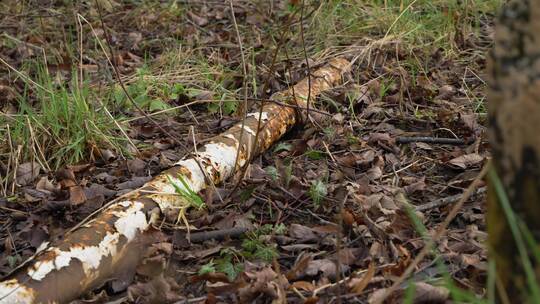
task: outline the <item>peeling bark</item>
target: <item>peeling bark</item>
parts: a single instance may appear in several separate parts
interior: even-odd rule
[[[69,234],[62,240],[52,245],[48,244],[21,268],[0,283],[0,303],[66,303],[114,278],[116,273],[123,269],[134,269],[142,257],[145,248],[151,241],[147,236],[152,230],[155,215],[160,215],[170,208],[186,208],[189,204],[184,196],[179,196],[171,182],[181,189],[196,192],[208,187],[207,178],[217,185],[232,176],[234,172],[247,165],[252,158],[268,148],[296,123],[296,114],[295,109],[268,102],[260,112],[248,114],[243,127],[240,122],[225,132],[212,138],[193,152],[140,188],[130,193],[104,210],[95,218]],[[270,97],[283,103],[295,104],[302,108],[306,107],[307,96],[315,97],[341,80],[341,74],[349,69],[349,62],[344,59],[334,59],[326,66],[311,74],[311,87],[306,78],[288,90],[276,93]],[[260,118],[259,137],[256,136]],[[201,172],[199,164],[206,172]]]
[[[512,1],[505,6],[497,22],[494,46],[490,53],[488,72],[490,89],[488,93],[489,107],[490,141],[492,147],[494,168],[501,180],[516,216],[527,225],[537,243],[540,242],[540,141],[536,124],[540,121],[540,49],[540,2],[536,1],[521,0]],[[496,261],[497,277],[511,300],[517,302],[527,302],[527,286],[524,269],[519,256],[515,241],[492,184],[490,184],[488,195],[488,224],[490,257]],[[536,273],[540,273],[539,265],[534,265],[535,258],[531,259]]]

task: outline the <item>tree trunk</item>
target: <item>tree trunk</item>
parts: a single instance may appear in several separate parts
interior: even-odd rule
[[[498,20],[495,36],[494,46],[490,53],[490,60],[488,65],[489,89],[488,95],[489,107],[490,140],[492,148],[494,169],[500,179],[517,218],[516,223],[523,222],[531,232],[536,242],[540,242],[540,136],[537,125],[540,121],[540,1],[519,0],[506,4]],[[513,303],[524,303],[530,290],[527,285],[525,270],[510,226],[497,194],[492,179],[488,195],[488,226],[490,254],[496,263],[498,286],[498,295],[503,297],[506,293]],[[530,259],[533,265],[533,271],[539,274],[534,259]]]
[[[188,194],[199,191],[213,184],[218,184],[233,175],[235,171],[247,165],[254,156],[268,148],[296,123],[296,109],[267,101],[262,111],[249,114],[243,123],[238,123],[225,132],[212,138],[193,153],[185,157],[174,166],[156,177],[141,188],[126,195],[104,210],[96,217],[69,234],[61,241],[46,247],[0,284],[0,303],[64,303],[70,301],[116,277],[120,273],[136,267],[149,243],[154,219],[170,208],[186,208],[190,207],[189,195],[178,195],[179,190]],[[334,59],[328,65],[314,72],[310,80],[304,79],[289,90],[276,93],[270,98],[305,109],[308,96],[313,98],[323,91],[329,89],[341,79],[341,74],[349,69],[350,63],[344,59]]]

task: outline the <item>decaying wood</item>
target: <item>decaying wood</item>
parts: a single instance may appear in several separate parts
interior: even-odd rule
[[[192,243],[198,243],[213,239],[214,240],[223,240],[227,238],[237,238],[245,234],[249,230],[244,227],[233,227],[233,228],[211,231],[207,231],[192,233],[189,240]]]
[[[488,102],[490,130],[490,141],[492,148],[494,169],[501,181],[511,206],[517,216],[516,224],[524,223],[530,231],[536,243],[540,243],[540,138],[537,130],[540,119],[540,1],[519,0],[509,2],[503,9],[496,26],[494,46],[491,51],[488,71],[489,81]],[[537,279],[540,272],[540,266],[533,257],[530,265],[524,265],[523,256],[516,245],[516,239],[507,219],[508,213],[503,210],[499,197],[495,191],[494,175],[488,188],[488,213],[487,217],[490,255],[496,265],[498,294],[504,299],[507,295],[514,303],[524,303],[532,300],[527,297],[531,290],[531,283],[527,278],[526,269],[536,273]]]
[[[211,139],[193,152],[140,188],[130,193],[104,210],[96,217],[69,234],[62,240],[53,244],[46,243],[38,254],[0,284],[0,303],[64,303],[74,299],[116,277],[119,272],[135,268],[148,244],[151,231],[156,218],[171,208],[187,208],[190,204],[186,196],[178,195],[177,188],[187,191],[197,192],[213,184],[218,184],[232,176],[234,172],[247,165],[254,156],[268,148],[296,123],[297,114],[293,108],[271,103],[267,103],[260,112],[248,114],[242,129],[242,123],[238,123],[225,132]],[[271,99],[305,108],[308,95],[312,98],[340,81],[342,73],[349,69],[349,62],[344,59],[334,59],[328,65],[312,73],[310,84],[306,78],[288,90],[275,93]],[[259,135],[256,137],[258,125],[260,125]]]
[[[399,137],[396,139],[396,143],[401,144],[414,143],[419,142],[431,144],[436,144],[457,145],[463,145],[465,144],[465,140],[457,138],[447,138],[429,137],[425,137],[421,136],[423,137]]]

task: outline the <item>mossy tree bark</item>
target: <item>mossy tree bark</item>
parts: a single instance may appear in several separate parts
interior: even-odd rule
[[[490,131],[490,140],[492,148],[494,169],[500,179],[519,222],[523,222],[529,229],[538,244],[540,244],[540,135],[539,131],[540,115],[540,0],[518,0],[507,3],[503,8],[496,25],[494,46],[490,53],[488,68],[489,85],[488,100]],[[488,226],[490,254],[496,264],[499,287],[504,287],[504,291],[499,288],[498,295],[505,294],[516,303],[526,302],[528,289],[524,268],[510,227],[491,182],[488,197]],[[532,257],[534,272],[538,275],[540,268]]]

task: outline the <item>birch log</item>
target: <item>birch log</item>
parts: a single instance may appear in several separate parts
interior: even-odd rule
[[[146,235],[151,231],[154,215],[160,215],[169,208],[182,208],[187,206],[186,197],[177,195],[175,187],[196,192],[210,186],[207,181],[217,184],[232,176],[234,172],[247,164],[254,156],[268,148],[296,123],[297,114],[294,108],[268,102],[259,112],[248,114],[243,126],[240,122],[223,133],[214,137],[193,152],[140,188],[130,193],[104,210],[96,217],[53,244],[46,243],[43,249],[22,267],[0,283],[0,303],[66,303],[102,285],[106,282],[117,277],[117,273],[136,267],[149,241]],[[309,94],[312,98],[340,81],[342,73],[348,70],[350,65],[346,59],[337,58],[330,61],[328,65],[311,74],[311,85],[307,78],[287,90],[273,94],[271,99],[305,108]],[[259,135],[256,136],[259,123],[261,119]]]

